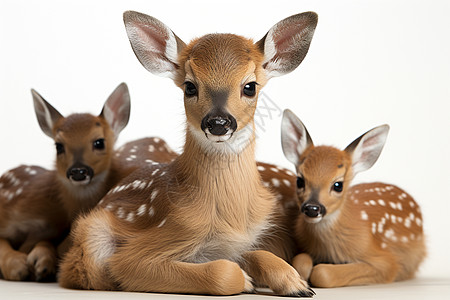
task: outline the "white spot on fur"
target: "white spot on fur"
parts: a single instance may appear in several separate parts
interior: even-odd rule
[[[111,211],[112,211],[114,207],[113,206],[112,204],[108,204],[105,208],[106,210]]]
[[[277,168],[273,167],[271,167],[270,170],[276,173],[280,172],[279,171]]]
[[[148,151],[150,152],[154,152],[155,151],[155,147],[153,145],[149,145]]]
[[[415,207],[415,203],[412,201],[410,201],[409,204],[411,208],[414,208]]]
[[[408,218],[406,218],[404,222],[405,227],[410,228],[411,226],[411,220]]]
[[[137,213],[136,215],[138,216],[141,216],[145,213],[146,209],[146,204],[143,204],[138,208]]]
[[[122,220],[125,216],[125,212],[123,208],[121,207],[120,206],[116,213],[117,217],[121,218]]]
[[[370,218],[368,218],[368,214],[364,211],[362,209],[361,214],[361,219],[366,221]]]
[[[271,180],[274,187],[279,187],[280,185],[280,181],[276,178],[272,178],[272,180]]]
[[[292,186],[291,185],[291,182],[289,180],[285,179],[283,179],[283,183],[288,187]]]
[[[409,241],[408,237],[404,236],[402,236],[400,240],[400,241],[404,243],[408,243]]]
[[[265,187],[269,187],[271,185],[267,182],[262,182]]]
[[[374,221],[374,223],[372,223],[372,233],[375,234],[376,234],[377,230],[377,225]]]
[[[131,222],[133,222],[135,217],[134,213],[132,212],[128,213],[128,214],[126,218],[126,221]]]
[[[388,248],[387,247],[387,244],[383,242],[381,244],[381,248],[384,249]]]
[[[384,206],[386,206],[386,204],[384,200],[382,199],[378,199],[378,201],[379,205]]]
[[[397,209],[401,211],[403,210],[402,205],[399,201],[397,204]]]
[[[257,166],[258,171],[262,171],[260,172],[265,171],[265,167],[261,166]]]
[[[149,212],[150,213],[148,213],[150,217],[153,217],[155,213],[154,208],[152,207],[150,207]]]
[[[152,172],[151,176],[153,176],[160,171],[160,169],[156,169]]]
[[[153,137],[153,141],[156,143],[158,143],[162,140],[161,139],[156,137],[154,139]]]
[[[396,203],[395,203],[391,201],[389,201],[389,205],[390,205],[392,209],[396,209],[397,207]]]
[[[158,190],[153,190],[155,191],[152,191],[150,199],[150,202],[154,201],[154,200],[158,194]]]
[[[397,220],[396,221],[396,216],[395,215],[391,215],[391,222],[395,224]]]
[[[373,206],[377,205],[377,202],[374,200],[369,200],[369,203]]]
[[[420,218],[416,218],[416,220],[415,220],[418,227],[419,225],[419,228],[422,224],[422,220]]]
[[[159,225],[156,227],[160,228],[165,224],[166,220],[166,219],[167,218],[163,219]]]

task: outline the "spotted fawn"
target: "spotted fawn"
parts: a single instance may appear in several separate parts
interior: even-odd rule
[[[314,146],[310,136],[301,121],[291,111],[285,110],[282,123],[282,145],[286,158],[295,165],[297,173],[297,191],[301,209],[295,225],[295,237],[302,253],[294,258],[293,265],[305,279],[309,279],[313,286],[322,287],[335,287],[376,283],[385,283],[412,278],[426,254],[420,207],[411,196],[401,189],[393,185],[376,182],[350,186],[352,180],[355,175],[370,168],[378,159],[388,134],[389,126],[385,125],[377,127],[363,134],[342,151],[329,146]]]

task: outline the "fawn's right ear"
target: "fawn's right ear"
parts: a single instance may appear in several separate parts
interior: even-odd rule
[[[308,147],[313,145],[312,140],[306,128],[297,116],[290,110],[286,109],[283,114],[281,129],[281,135],[282,147],[285,157],[297,167],[300,163],[300,157],[302,154]]]
[[[33,89],[31,89],[36,116],[39,124],[43,132],[49,137],[54,138],[53,131],[53,127],[55,122],[59,119],[64,117],[52,106],[38,93]]]
[[[100,116],[104,118],[109,124],[114,133],[115,137],[117,138],[120,132],[125,128],[128,123],[130,114],[130,99],[128,87],[125,83],[121,83],[112,93],[108,98],[104,105]]]
[[[179,38],[163,23],[157,19],[141,13],[133,11],[125,11],[123,17],[127,34],[134,52],[141,63],[147,70],[157,75],[170,77],[174,80],[178,66],[178,55],[185,46],[185,43]]]

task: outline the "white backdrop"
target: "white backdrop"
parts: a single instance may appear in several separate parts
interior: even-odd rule
[[[319,21],[309,53],[300,67],[291,74],[270,81],[259,104],[257,159],[291,168],[281,151],[279,130],[282,109],[290,108],[303,120],[316,144],[324,143],[343,147],[368,129],[384,123],[390,124],[391,128],[387,144],[377,164],[370,170],[358,176],[357,181],[381,180],[399,185],[412,194],[423,207],[425,228],[428,238],[429,256],[421,271],[424,276],[447,275],[450,264],[450,219],[449,215],[450,153],[450,2],[445,0],[401,1],[262,1],[132,1],[36,1],[0,0],[0,173],[23,163],[51,167],[55,153],[53,141],[41,132],[34,114],[30,88],[34,88],[64,115],[74,112],[100,113],[103,103],[116,86],[123,81],[129,85],[132,102],[132,113],[129,125],[122,133],[118,144],[145,136],[162,136],[177,151],[183,144],[184,119],[182,93],[170,80],[152,75],[143,68],[133,54],[123,26],[122,12],[130,9],[149,14],[161,20],[186,42],[195,37],[212,32],[231,32],[259,40],[277,21],[296,13],[311,10],[319,13]]]

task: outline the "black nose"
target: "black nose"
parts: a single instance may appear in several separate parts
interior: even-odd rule
[[[211,134],[219,136],[224,135],[231,129],[232,131],[236,130],[237,126],[237,125],[236,121],[234,117],[230,115],[224,116],[214,116],[208,115],[202,120],[201,127],[204,132],[207,128]]]
[[[75,165],[68,169],[67,174],[66,174],[69,179],[76,181],[82,181],[89,177],[91,178],[93,175],[93,170],[89,166],[79,165]]]
[[[303,213],[307,216],[313,218],[317,217],[321,214],[324,215],[324,213],[320,205],[314,204],[307,204],[302,206],[302,213]]]

